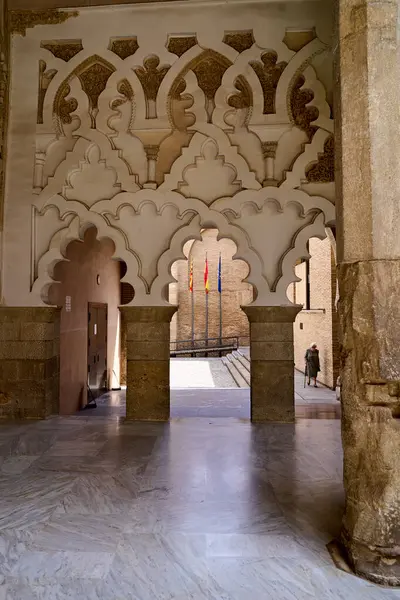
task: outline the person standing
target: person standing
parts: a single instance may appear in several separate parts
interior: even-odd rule
[[[313,343],[309,349],[308,348],[305,355],[306,367],[306,373],[308,377],[308,385],[310,385],[312,379],[314,379],[314,387],[318,387],[317,384],[317,378],[320,371],[319,351],[316,343]]]

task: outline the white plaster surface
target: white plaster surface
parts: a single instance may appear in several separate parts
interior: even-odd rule
[[[325,138],[334,130],[327,101],[331,98],[330,3],[304,2],[214,5],[173,3],[85,8],[62,24],[28,27],[26,36],[12,35],[12,76],[2,278],[4,302],[9,305],[43,305],[55,262],[62,259],[69,241],[81,238],[86,227],[94,224],[100,237],[110,237],[115,243],[115,257],[126,261],[128,268],[125,278],[135,289],[134,305],[161,305],[166,303],[165,287],[172,281],[170,269],[173,262],[181,257],[186,240],[197,237],[203,227],[217,227],[221,236],[231,238],[237,245],[237,257],[249,263],[248,281],[257,289],[256,305],[288,304],[286,289],[295,276],[293,265],[306,251],[306,243],[310,236],[325,237],[325,225],[335,219],[332,184],[321,184],[309,191],[304,179],[307,165],[317,161]],[[318,109],[316,141],[304,146],[307,136],[295,124],[289,109],[293,85],[301,73],[314,99],[309,103]],[[277,62],[287,63],[276,88],[275,114],[263,114],[262,86],[251,65],[270,49],[277,53]],[[213,100],[207,100],[193,69],[205,52],[228,65]],[[154,100],[147,97],[137,74],[151,55],[159,58],[159,67],[169,67]],[[113,71],[93,108],[79,75],[92,64]],[[40,46],[45,41],[79,40],[84,49],[67,62]],[[277,142],[274,170],[277,186],[262,187],[266,175],[262,147],[264,142]],[[136,35],[139,49],[124,61],[110,50],[110,40]],[[222,41],[226,32],[253,31],[254,45],[240,53]],[[282,41],[288,31],[308,31],[315,28],[317,37],[295,53]],[[37,124],[39,61],[44,61],[50,79],[44,103],[42,124]],[[170,36],[196,35],[196,44],[179,57],[166,49]],[[230,98],[239,91],[235,85],[238,77],[245,81],[251,98],[252,109],[231,107]],[[70,89],[64,100],[78,102],[66,120],[59,117],[61,92],[67,82]],[[177,97],[174,90],[183,73],[187,88]],[[149,147],[158,147],[158,157],[146,159]],[[132,91],[123,96],[121,82]]]

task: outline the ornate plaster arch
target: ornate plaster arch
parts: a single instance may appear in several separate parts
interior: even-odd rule
[[[290,97],[291,91],[296,80],[305,70],[315,56],[328,50],[328,46],[316,37],[294,55],[283,72],[278,84],[276,92],[276,109],[277,115],[287,114],[291,115],[290,104]]]
[[[97,228],[97,235],[98,239],[107,238],[112,240],[115,246],[114,259],[123,260],[127,266],[127,272],[123,279],[124,282],[130,283],[139,297],[145,297],[145,286],[138,274],[140,267],[138,257],[128,247],[125,239],[121,232],[109,226],[105,219],[100,215],[86,211],[85,215],[81,216],[76,214],[68,226],[56,232],[51,239],[48,250],[40,259],[38,263],[38,275],[32,287],[31,294],[39,303],[46,303],[46,297],[50,285],[54,283],[53,274],[54,267],[58,262],[66,260],[65,252],[68,245],[71,241],[78,240],[82,241],[84,232],[88,227],[93,226]],[[61,220],[71,213],[70,208],[57,204],[50,204],[43,210],[42,215],[48,208],[57,207]]]
[[[200,211],[187,227],[182,228],[172,236],[169,248],[160,258],[158,262],[158,276],[152,285],[151,294],[164,299],[164,303],[168,304],[164,294],[167,286],[175,281],[171,273],[171,267],[176,260],[186,259],[183,249],[185,244],[192,239],[201,240],[201,230],[213,228],[218,230],[218,239],[226,238],[232,240],[238,249],[233,259],[240,259],[248,265],[249,271],[245,281],[254,287],[258,293],[262,291],[264,295],[269,293],[266,282],[262,276],[260,263],[257,256],[250,248],[245,234],[231,226],[221,213],[217,213],[202,205]]]

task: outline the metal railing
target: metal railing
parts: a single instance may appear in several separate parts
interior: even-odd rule
[[[191,340],[193,339],[172,341],[170,344],[170,354],[172,357],[181,356],[195,356],[202,355],[206,356],[217,353],[220,356],[227,352],[231,352],[239,348],[239,336],[229,336],[231,337],[200,339]]]

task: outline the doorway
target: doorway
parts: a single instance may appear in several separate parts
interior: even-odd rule
[[[108,309],[107,304],[88,302],[88,309],[88,384],[91,396],[94,400],[104,393],[107,389],[107,340],[108,318]]]

